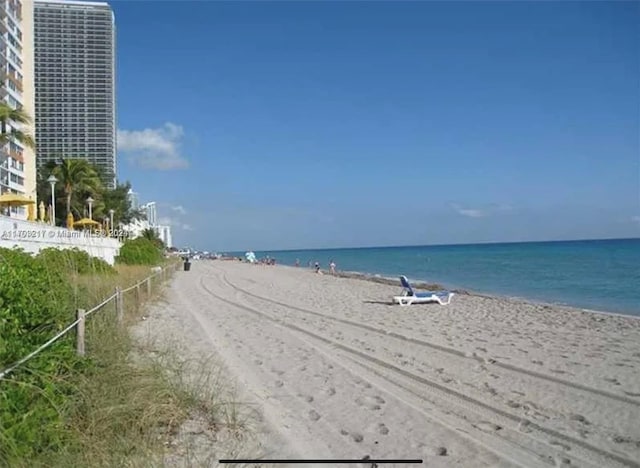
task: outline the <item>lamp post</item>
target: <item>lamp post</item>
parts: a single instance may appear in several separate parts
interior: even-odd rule
[[[113,209],[109,209],[110,221],[109,227],[112,232],[113,232],[114,228],[114,216],[115,210]]]
[[[50,183],[51,187],[51,204],[52,208],[51,215],[51,224],[55,226],[55,218],[56,220],[55,213],[55,184],[56,184],[58,180],[53,174],[48,177],[47,181]]]
[[[89,207],[89,219],[92,219],[92,207],[94,200],[92,197],[88,197],[86,200],[87,203]]]

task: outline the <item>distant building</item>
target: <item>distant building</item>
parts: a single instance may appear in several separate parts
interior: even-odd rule
[[[157,224],[157,219],[156,202],[149,202],[142,205],[141,204],[140,209],[145,216],[148,223],[150,227],[155,227]]]
[[[142,232],[150,228],[149,223],[145,220],[132,220],[129,224],[121,225],[121,229],[128,233],[128,236],[133,239],[141,236]]]
[[[27,0],[23,3],[18,0],[5,0],[0,2],[0,68],[0,99],[13,108],[22,108],[33,120],[35,113],[34,66],[33,2]],[[12,192],[22,194],[36,201],[36,168],[35,151],[16,142],[8,142],[0,148],[0,193]],[[9,121],[2,131],[19,130],[34,136],[33,125],[22,125]],[[13,207],[9,209],[12,217],[26,220],[27,210],[23,207]]]
[[[37,155],[36,160],[38,169],[48,162],[64,158],[83,159],[96,166],[104,173],[104,184],[110,188],[115,188],[116,168],[115,72],[115,23],[113,11],[108,3],[61,0],[35,0],[34,28],[35,37],[35,116],[37,143]]]
[[[131,189],[128,190],[127,196],[132,210],[136,210],[140,209],[138,194],[139,193],[135,192]]]
[[[157,234],[160,239],[164,243],[165,247],[170,248],[173,246],[172,241],[171,226],[167,225],[159,225],[154,227]]]

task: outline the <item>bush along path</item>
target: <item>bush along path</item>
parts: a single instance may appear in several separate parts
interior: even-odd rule
[[[127,325],[139,315],[144,301],[158,295],[162,283],[179,264],[164,261],[161,251],[150,242],[129,241],[122,247],[120,263],[114,267],[79,250],[45,249],[35,256],[18,250],[0,249],[0,383],[0,466],[114,466],[128,459],[144,456],[152,447],[146,439],[151,426],[168,425],[179,413],[179,399],[159,369],[133,367],[128,360],[132,345],[125,327],[118,325],[118,309],[122,325]],[[85,321],[85,355],[78,355],[76,329],[72,329],[41,352],[13,369],[14,364],[32,353],[75,321],[78,308],[88,310],[102,302],[103,306]],[[116,289],[137,284],[120,295],[121,300],[104,302]],[[149,265],[162,265],[163,271],[152,276]],[[157,401],[135,397],[145,392],[158,397]],[[123,412],[119,419],[116,408]]]

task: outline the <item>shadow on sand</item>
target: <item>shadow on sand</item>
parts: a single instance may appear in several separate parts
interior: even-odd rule
[[[390,306],[394,306],[394,303],[391,301],[382,301],[366,300],[368,301],[363,301],[364,303],[371,304],[377,304]]]

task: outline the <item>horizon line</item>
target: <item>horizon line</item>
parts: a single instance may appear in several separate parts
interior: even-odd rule
[[[453,243],[418,244],[396,245],[375,245],[352,247],[329,247],[272,249],[253,249],[254,252],[287,252],[304,251],[343,250],[371,249],[398,248],[435,247],[464,246],[479,245],[514,244],[537,243],[577,242],[592,241],[638,240],[640,240],[640,236],[636,237],[606,238],[559,239],[549,240],[530,240],[508,241],[493,241],[475,242]],[[231,253],[238,252],[245,252],[249,250],[213,250],[216,252],[227,252]],[[212,252],[208,248],[204,250]]]

